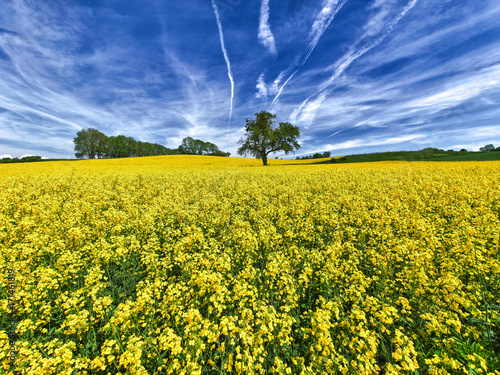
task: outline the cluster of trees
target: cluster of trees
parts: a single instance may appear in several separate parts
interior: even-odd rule
[[[147,156],[166,155],[171,154],[171,150],[159,144],[137,141],[131,137],[127,137],[122,135],[112,136],[108,137],[107,150],[103,157],[116,158]]]
[[[96,129],[89,128],[79,131],[73,141],[75,146],[74,149],[76,158],[87,158],[91,159],[100,158],[123,158],[128,157],[151,156],[179,154],[191,154],[221,156],[228,156],[231,154],[220,151],[216,145],[212,143],[194,139],[190,137],[184,138],[179,148],[173,150],[156,143],[137,141],[134,138],[121,135],[115,136],[108,136]]]
[[[492,144],[488,144],[483,147],[480,148],[480,151],[483,152],[500,151],[500,146],[495,148],[496,147]]]
[[[192,137],[185,137],[178,148],[176,153],[183,154],[207,155],[216,156],[220,156],[229,157],[230,153],[219,150],[217,145],[209,142],[205,142],[201,140],[190,138]]]
[[[103,133],[96,129],[90,129],[92,128],[79,131],[73,141],[75,145],[74,149],[76,158],[87,158],[91,159],[100,158],[116,158],[144,156],[167,155],[171,153],[171,150],[161,145],[147,142],[137,141],[134,138],[121,135],[108,137]]]

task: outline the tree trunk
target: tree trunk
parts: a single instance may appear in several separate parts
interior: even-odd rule
[[[267,160],[267,155],[263,155],[262,157],[263,165],[266,166],[268,165]]]

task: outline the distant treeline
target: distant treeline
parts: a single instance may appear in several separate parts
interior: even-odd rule
[[[429,147],[423,149],[419,151],[402,151],[388,152],[386,151],[369,153],[365,154],[356,154],[356,156],[369,155],[385,155],[402,153],[407,154],[413,154],[415,156],[428,157],[430,158],[438,156],[447,156],[461,153],[461,154],[469,152],[468,150],[462,149],[459,151],[438,149],[438,148]],[[332,154],[328,151],[321,153],[314,153],[316,154],[300,157],[296,156],[296,160],[318,159],[323,158],[329,158]],[[486,152],[500,151],[500,147],[495,147],[492,143],[480,148],[479,152],[483,153]],[[331,162],[344,161],[347,159],[344,157],[339,159],[333,158]]]
[[[220,151],[216,145],[212,143],[194,139],[190,137],[184,138],[181,145],[176,149],[169,149],[159,144],[139,141],[136,141],[134,138],[121,135],[115,136],[108,136],[96,129],[86,129],[78,132],[73,141],[75,145],[74,149],[76,158],[87,158],[91,159],[100,158],[118,158],[165,155],[182,154],[212,155],[215,156],[228,156],[231,154]]]
[[[42,157],[38,156],[24,156],[26,157],[18,158],[2,158],[0,161],[2,163],[11,163],[30,162],[35,162],[42,161]]]
[[[323,158],[327,158],[331,156],[331,152],[327,151],[326,152],[320,153],[314,153],[316,154],[301,157],[297,156],[296,159],[297,160],[303,160],[314,159]]]

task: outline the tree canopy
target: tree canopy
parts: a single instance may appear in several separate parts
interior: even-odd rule
[[[106,147],[107,139],[106,135],[96,129],[90,128],[88,129],[79,131],[73,141],[75,145],[74,149],[76,158],[83,158],[87,157],[90,159],[101,158],[105,151]]]
[[[246,130],[245,139],[241,139],[239,142],[241,145],[237,151],[239,155],[245,155],[249,154],[257,158],[262,159],[263,165],[267,165],[268,155],[275,152],[282,151],[288,154],[296,149],[301,148],[296,138],[300,137],[300,132],[298,127],[286,122],[280,122],[278,126],[276,124],[276,115],[266,111],[255,114],[255,119],[251,120],[247,119],[245,129]]]
[[[495,151],[495,146],[492,144],[487,144],[489,145],[485,145],[485,146],[480,148],[480,151],[483,152],[488,152]]]
[[[229,156],[230,154],[219,150],[217,145],[197,139],[193,139],[192,137],[185,137],[182,142],[178,149],[179,153],[184,154],[210,155],[215,156]]]
[[[100,158],[118,158],[140,156],[168,155],[173,151],[159,144],[137,141],[134,138],[121,135],[108,137],[103,133],[96,129],[89,129],[79,131],[73,141],[75,145],[75,156],[78,158],[87,158],[91,159]]]

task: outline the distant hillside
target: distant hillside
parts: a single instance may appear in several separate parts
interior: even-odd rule
[[[395,160],[408,161],[481,161],[500,160],[500,151],[482,152],[461,152],[451,150],[447,151],[430,148],[418,151],[408,151],[386,152],[366,154],[356,154],[336,157],[334,158],[336,163],[355,163],[364,162],[387,161]],[[323,159],[317,163],[320,164],[332,163],[331,159]]]

